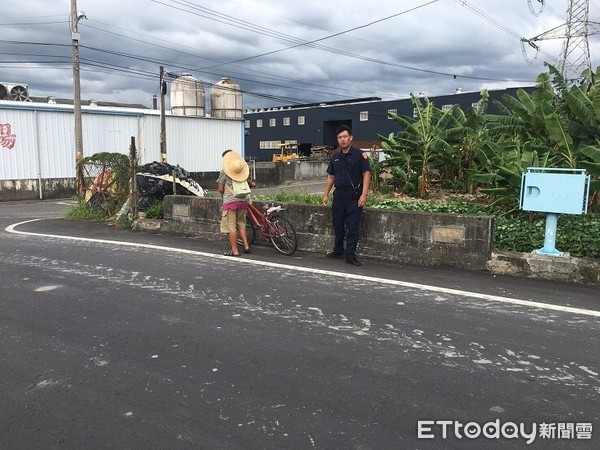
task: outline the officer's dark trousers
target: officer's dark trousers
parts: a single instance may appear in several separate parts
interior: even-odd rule
[[[362,209],[358,207],[358,201],[354,196],[352,190],[347,191],[336,189],[333,194],[332,213],[332,220],[335,237],[335,241],[334,252],[338,254],[345,254],[347,259],[355,257],[357,245],[359,237],[359,231]],[[346,246],[344,252],[344,238],[346,235]]]

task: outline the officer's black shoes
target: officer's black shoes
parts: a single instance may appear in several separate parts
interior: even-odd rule
[[[347,263],[358,267],[362,265],[359,261],[355,256],[350,256],[352,257],[346,257],[346,261]],[[333,251],[326,254],[327,258],[338,259],[336,258],[340,258],[345,255],[343,254],[345,253],[339,253],[335,251]]]

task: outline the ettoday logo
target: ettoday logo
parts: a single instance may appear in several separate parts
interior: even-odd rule
[[[482,424],[474,422],[463,423],[459,421],[447,420],[422,420],[417,423],[417,438],[422,439],[432,439],[439,438],[446,439],[453,436],[458,439],[476,439],[481,437],[489,439],[524,439],[528,445],[533,443],[538,437],[544,439],[591,439],[592,423],[563,423],[553,424],[543,423],[539,424],[533,423],[529,425],[522,423],[509,422],[501,423],[499,419]]]

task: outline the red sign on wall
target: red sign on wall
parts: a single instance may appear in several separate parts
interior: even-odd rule
[[[11,134],[11,124],[0,124],[0,147],[6,148],[10,150],[14,147],[16,140],[16,136],[13,134]]]

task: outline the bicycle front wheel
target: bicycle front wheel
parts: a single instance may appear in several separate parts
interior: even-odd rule
[[[281,253],[287,256],[291,255],[297,250],[297,237],[296,232],[291,222],[284,216],[271,216],[270,221],[273,227],[271,241],[276,249]]]

